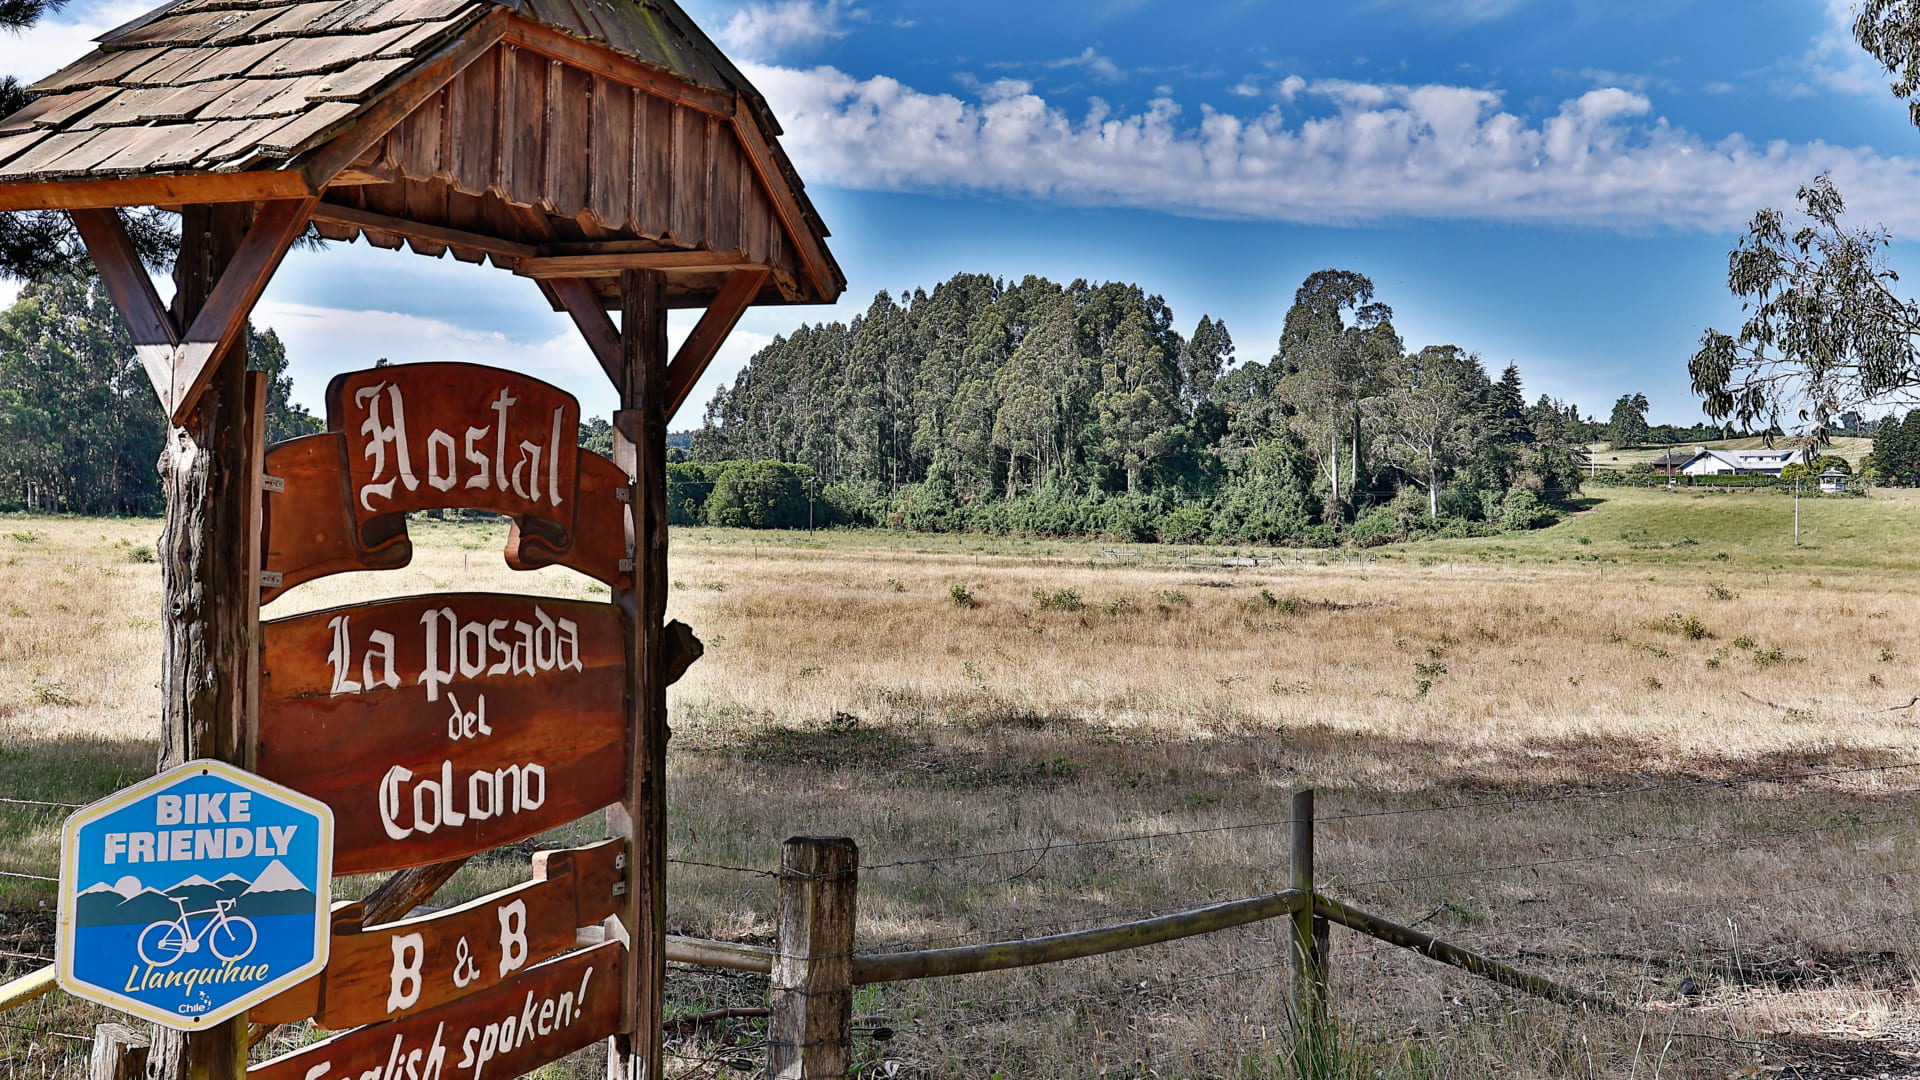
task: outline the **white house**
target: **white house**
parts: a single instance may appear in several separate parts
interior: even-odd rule
[[[1812,451],[1802,449],[1715,450],[1697,446],[1693,458],[1679,471],[1689,476],[1758,475],[1778,476],[1786,466],[1794,464],[1809,464],[1813,459]]]

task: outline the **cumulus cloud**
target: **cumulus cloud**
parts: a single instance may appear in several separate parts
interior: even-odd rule
[[[844,0],[755,0],[734,13],[719,35],[722,42],[739,55],[763,60],[794,52],[817,48],[848,33],[845,20],[863,14]]]
[[[1889,77],[1881,65],[1862,49],[1854,39],[1852,28],[1856,12],[1856,0],[1825,0],[1826,25],[1816,37],[1802,60],[1802,66],[1814,83],[1827,89],[1849,94],[1878,97],[1886,94]]]
[[[972,99],[920,91],[886,76],[860,80],[827,66],[806,70],[758,65],[749,72],[783,118],[788,148],[807,177],[856,189],[980,193],[1093,205],[1139,207],[1191,215],[1332,224],[1418,218],[1625,228],[1682,227],[1720,231],[1737,228],[1761,205],[1784,205],[1815,173],[1830,169],[1853,205],[1897,228],[1920,229],[1920,204],[1912,198],[1920,163],[1821,143],[1757,145],[1737,135],[1710,141],[1655,117],[1647,95],[1617,88],[1596,89],[1560,103],[1549,115],[1525,116],[1506,109],[1497,90],[1289,78],[1277,88],[1284,103],[1250,115],[1203,107],[1195,118],[1166,96],[1133,113],[1116,112],[1098,99],[1077,119],[1018,82],[1002,81]]]

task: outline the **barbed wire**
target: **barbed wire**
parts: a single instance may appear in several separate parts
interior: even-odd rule
[[[6,877],[55,883],[59,882],[59,878],[35,874],[19,872],[0,870],[0,877]]]
[[[14,805],[51,808],[77,809],[87,804],[41,800],[23,799],[7,797],[0,797],[0,805]]]
[[[1344,889],[1460,878],[1538,868],[1627,858],[1685,850],[1701,850],[1768,839],[1820,834],[1881,825],[1909,823],[1920,819],[1920,814],[1898,817],[1812,827],[1703,841],[1686,842],[1582,856],[1574,856],[1460,870],[1347,882],[1330,882],[1333,887]]]
[[[1677,781],[1592,792],[1567,792],[1518,798],[1496,798],[1458,802],[1427,807],[1413,807],[1315,816],[1315,825],[1329,824],[1432,813],[1444,813],[1479,809],[1552,804],[1573,801],[1610,799],[1661,791],[1740,786],[1902,771],[1920,768],[1920,761],[1833,769],[1811,769],[1744,777]],[[1288,817],[1189,829],[1169,830],[1082,841],[1052,842],[998,850],[871,863],[860,869],[877,870],[972,861],[1008,856],[1238,831],[1247,831],[1291,826],[1295,819]]]

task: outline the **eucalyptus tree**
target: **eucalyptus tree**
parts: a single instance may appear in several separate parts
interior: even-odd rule
[[[1374,402],[1388,457],[1393,464],[1427,491],[1431,519],[1438,519],[1438,493],[1443,476],[1474,452],[1487,425],[1478,404],[1489,383],[1479,357],[1453,345],[1429,346],[1401,358],[1387,373],[1387,390]]]
[[[1892,237],[1884,228],[1851,226],[1844,222],[1845,202],[1827,174],[1798,190],[1801,213],[1794,221],[1778,209],[1760,209],[1729,258],[1728,286],[1744,303],[1749,317],[1735,335],[1708,328],[1689,364],[1693,388],[1704,400],[1705,411],[1718,422],[1732,418],[1745,428],[1781,428],[1783,413],[1793,415],[1809,436],[1824,440],[1829,423],[1843,412],[1874,402],[1914,401],[1920,374],[1915,338],[1920,332],[1920,306],[1894,292],[1899,277],[1886,260]]]
[[[1368,277],[1352,271],[1328,270],[1313,273],[1300,285],[1286,319],[1274,363],[1288,372],[1279,384],[1281,392],[1299,407],[1296,424],[1310,440],[1328,446],[1324,466],[1330,481],[1332,504],[1341,503],[1340,443],[1350,437],[1350,472],[1354,488],[1358,486],[1362,448],[1362,402],[1379,389],[1383,372],[1400,352],[1400,342],[1392,327],[1392,308],[1374,301],[1374,285]]]

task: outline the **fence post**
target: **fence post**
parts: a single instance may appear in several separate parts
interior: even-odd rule
[[[146,1034],[119,1023],[104,1023],[96,1026],[91,1057],[90,1080],[146,1080],[148,1054],[151,1040]]]
[[[1295,794],[1292,809],[1292,888],[1306,894],[1307,901],[1292,917],[1292,953],[1295,975],[1295,1007],[1298,1021],[1309,1024],[1317,1031],[1326,1024],[1328,999],[1328,940],[1330,929],[1327,921],[1313,915],[1312,898],[1314,887],[1314,790],[1306,789]]]
[[[850,1062],[852,1014],[852,957],[856,924],[858,850],[854,840],[844,838],[795,837],[784,843],[780,870],[777,950],[773,962],[767,1077],[771,1080],[845,1080]]]

